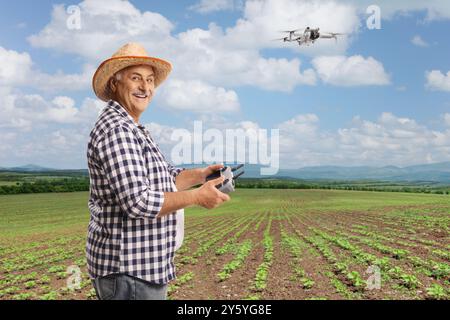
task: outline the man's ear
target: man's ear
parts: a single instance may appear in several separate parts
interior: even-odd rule
[[[117,79],[116,81],[115,77],[112,77],[110,80],[110,88],[112,93],[115,93],[117,89]]]

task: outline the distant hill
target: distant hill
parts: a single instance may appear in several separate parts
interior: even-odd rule
[[[269,178],[273,177],[280,178],[290,178],[308,180],[340,180],[344,181],[355,180],[378,180],[397,182],[401,181],[410,182],[421,182],[426,181],[443,183],[447,184],[450,183],[450,162],[443,162],[441,163],[427,164],[404,167],[388,166],[379,167],[363,166],[346,167],[344,166],[321,166],[305,167],[297,169],[280,169],[275,176],[261,176],[260,171],[261,167],[266,167],[266,166],[247,164],[244,166],[245,173],[243,177],[252,178]],[[196,165],[184,165],[188,168],[203,166],[200,164]]]
[[[30,164],[22,166],[7,168],[3,168],[0,170],[6,171],[25,172],[36,172],[51,171],[55,171],[56,169],[42,167],[37,165]]]
[[[377,167],[362,166],[360,167],[340,167],[336,166],[320,167],[307,167],[296,170],[280,170],[280,174],[282,174],[296,178],[309,179],[322,179],[345,180],[354,180],[367,179],[393,181],[429,181],[450,183],[450,162],[411,166],[402,168],[393,166]]]
[[[5,168],[6,167],[0,167],[0,172],[8,172],[31,173],[38,173],[40,174],[45,173],[62,175],[65,174],[70,174],[72,175],[77,174],[84,175],[88,175],[88,170],[86,169],[60,169],[48,168],[36,165],[30,164],[22,166]]]
[[[401,181],[415,182],[424,181],[437,182],[446,184],[450,183],[450,162],[418,165],[405,167],[387,166],[380,167],[364,166],[345,167],[343,166],[321,166],[305,167],[297,169],[280,169],[278,173],[274,176],[260,176],[260,168],[266,166],[246,164],[244,168],[245,172],[244,177],[253,178],[290,178],[308,180],[375,180],[392,181],[396,182]],[[0,168],[0,171],[31,172],[57,172],[61,174],[65,172],[76,173],[87,175],[88,173],[87,169],[69,170],[60,170],[42,167],[30,164],[25,166],[9,168]],[[188,168],[207,166],[206,164],[189,164],[185,165],[179,165]]]

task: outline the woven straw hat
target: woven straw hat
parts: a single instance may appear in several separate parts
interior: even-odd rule
[[[113,75],[119,71],[128,67],[138,65],[148,65],[153,67],[155,74],[155,88],[159,86],[167,77],[173,68],[170,63],[164,60],[154,57],[150,57],[143,46],[137,43],[128,43],[122,47],[110,58],[101,63],[93,77],[93,89],[98,98],[104,101],[107,101],[111,99],[109,90],[108,89],[108,82]]]

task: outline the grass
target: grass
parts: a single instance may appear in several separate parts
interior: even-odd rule
[[[448,299],[450,278],[448,230],[450,219],[450,200],[446,195],[329,190],[238,189],[232,196],[233,200],[212,211],[196,207],[186,209],[186,242],[175,258],[179,277],[172,288],[172,298],[187,289],[193,297],[223,298],[221,286],[226,285],[236,276],[243,277],[242,287],[255,289],[245,294],[248,299],[265,299],[267,293],[276,294],[267,279],[274,277],[293,277],[296,285],[308,294],[307,298],[330,298],[329,293],[337,294],[343,299],[365,298],[371,294],[365,290],[365,271],[370,264],[380,266],[383,278],[383,291],[376,298],[437,299]],[[0,299],[95,299],[86,269],[85,250],[86,231],[89,217],[87,192],[31,194],[0,196]],[[82,272],[81,290],[71,291],[65,290],[68,266],[78,266]],[[305,252],[323,260],[325,265],[310,267],[307,275],[302,260]],[[264,249],[259,263],[249,270],[248,258],[253,249]],[[287,249],[291,257],[289,263],[275,259],[281,249]],[[282,267],[284,262],[291,269],[289,274],[273,274]],[[201,295],[204,288],[215,288],[207,292]],[[323,276],[317,276],[322,269]]]

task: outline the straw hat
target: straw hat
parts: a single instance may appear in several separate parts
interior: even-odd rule
[[[111,97],[108,88],[108,82],[113,75],[119,71],[128,67],[138,65],[148,65],[153,67],[155,74],[155,88],[161,84],[167,77],[173,68],[170,63],[161,59],[153,57],[150,57],[143,46],[137,43],[128,43],[122,47],[110,58],[101,63],[93,77],[93,89],[98,98],[104,101],[108,101]]]

